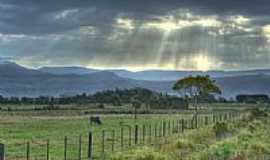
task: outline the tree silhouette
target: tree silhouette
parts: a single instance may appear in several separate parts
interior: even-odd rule
[[[178,92],[184,94],[184,97],[191,100],[193,103],[194,108],[195,106],[195,114],[194,118],[196,118],[196,127],[197,125],[197,118],[198,102],[198,98],[201,96],[203,96],[211,94],[221,94],[221,92],[220,88],[216,85],[214,80],[211,79],[208,75],[204,76],[203,76],[197,75],[199,76],[191,76],[178,80],[173,86],[173,90]]]

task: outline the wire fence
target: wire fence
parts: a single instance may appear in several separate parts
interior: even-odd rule
[[[89,131],[89,133],[84,135],[80,135],[73,137],[63,137],[62,143],[51,141],[53,140],[39,141],[27,141],[23,144],[18,144],[16,147],[16,152],[9,151],[8,145],[5,150],[5,145],[0,145],[0,160],[57,160],[61,159],[66,160],[85,160],[104,159],[117,152],[130,150],[144,145],[160,147],[162,145],[166,142],[167,138],[175,135],[179,135],[183,133],[187,130],[202,128],[220,122],[235,121],[243,116],[245,114],[238,112],[224,112],[222,113],[217,113],[210,115],[198,115],[197,118],[193,118],[183,119],[183,118],[171,120],[164,120],[149,124],[122,125],[120,128],[108,130],[103,130],[99,132],[95,132]]]

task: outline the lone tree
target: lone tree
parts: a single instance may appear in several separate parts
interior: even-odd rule
[[[214,80],[211,79],[208,75],[204,76],[197,75],[199,76],[191,76],[178,80],[173,86],[173,90],[179,92],[183,96],[186,98],[191,99],[191,101],[192,101],[196,111],[195,113],[195,117],[193,117],[196,121],[196,128],[197,126],[197,118],[198,102],[198,98],[201,96],[203,96],[211,94],[221,94],[221,92],[220,88],[216,85]]]
[[[132,105],[132,106],[134,109],[134,119],[137,120],[137,110],[141,107],[141,103],[138,98],[137,96],[134,96],[131,101]]]

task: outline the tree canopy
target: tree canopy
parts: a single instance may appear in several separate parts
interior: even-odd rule
[[[216,85],[214,80],[213,80],[207,75],[208,76],[203,76],[197,75],[199,76],[190,76],[179,80],[174,84],[173,89],[173,90],[178,91],[184,94],[184,96],[192,97],[205,95],[210,94],[221,94],[221,92],[220,88]]]

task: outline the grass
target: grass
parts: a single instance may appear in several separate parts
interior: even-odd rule
[[[227,136],[222,138],[216,137],[217,126],[212,126],[193,131],[189,131],[185,133],[179,137],[172,137],[169,143],[164,145],[159,148],[150,148],[151,152],[147,152],[145,153],[139,149],[135,152],[146,154],[151,153],[151,160],[160,160],[158,155],[162,155],[163,159],[178,160],[210,160],[208,159],[217,160],[264,160],[269,159],[270,155],[270,141],[269,137],[270,129],[270,117],[254,117],[250,115],[240,121],[233,123],[226,123],[226,133],[230,133]],[[110,159],[125,160],[120,153]],[[137,160],[141,159],[135,154],[128,159],[133,159]],[[131,153],[125,153],[124,151],[123,155],[128,155]],[[224,128],[223,123],[221,128]]]
[[[61,105],[55,105],[56,109],[52,112],[47,110],[49,105],[30,105],[19,104],[15,105],[9,104],[0,104],[0,115],[9,115],[34,116],[32,115],[39,116],[67,116],[76,115],[81,116],[87,114],[121,114],[123,113],[128,114],[132,114],[135,110],[129,105],[121,106],[117,106],[105,105],[105,108],[98,108],[96,104],[91,104],[83,105],[79,104]],[[203,103],[198,105],[202,111],[203,109],[205,112],[220,111],[236,110],[240,111],[257,107],[262,108],[270,106],[267,104],[251,104],[229,103]],[[176,109],[150,109],[143,107],[139,109],[138,108],[138,112],[142,114],[165,114],[178,112],[180,111]],[[189,107],[192,110],[180,110],[182,114],[183,113],[190,114],[194,108],[191,103]]]
[[[133,126],[136,124],[141,125],[147,125],[159,123],[163,120],[171,120],[185,118],[188,116],[179,114],[169,115],[164,114],[160,115],[139,115],[139,118],[135,121],[132,115],[103,115],[101,119],[104,125],[100,126],[95,125],[90,127],[89,116],[63,116],[59,117],[43,116],[0,116],[0,142],[5,144],[8,152],[6,153],[7,159],[25,159],[26,155],[26,143],[30,141],[31,149],[31,157],[39,158],[46,156],[46,145],[48,139],[50,143],[50,152],[52,159],[62,159],[64,154],[63,152],[64,148],[64,137],[67,136],[68,140],[68,157],[78,157],[78,148],[79,136],[82,135],[82,155],[86,158],[87,152],[88,132],[91,130],[94,134],[94,152],[97,157],[101,150],[101,134],[104,129],[105,131],[107,151],[111,150],[110,139],[112,135],[112,130],[115,130],[115,136],[119,139],[121,126],[127,126],[128,125]],[[128,132],[128,128],[124,127],[124,134],[125,144],[127,147]],[[115,148],[119,150],[119,141],[115,147]],[[135,143],[133,139],[131,143]]]
[[[101,155],[102,151],[102,146],[101,142],[102,136],[102,131],[105,131],[105,148],[108,158],[111,154],[112,146],[112,132],[114,129],[116,140],[114,147],[114,151],[134,149],[134,145],[129,146],[129,130],[127,126],[146,125],[147,127],[152,126],[151,131],[153,136],[154,129],[153,126],[157,124],[161,124],[163,120],[170,121],[184,119],[190,119],[192,115],[192,111],[176,111],[179,113],[171,114],[166,114],[174,111],[150,111],[154,113],[163,113],[161,114],[147,114],[139,115],[139,118],[135,121],[132,114],[120,114],[121,112],[116,112],[119,114],[108,114],[101,115],[103,124],[102,126],[90,126],[89,119],[90,115],[86,115],[84,111],[89,111],[89,108],[84,110],[72,110],[67,106],[62,106],[69,108],[68,110],[44,111],[37,111],[31,110],[31,106],[15,106],[16,109],[22,109],[24,110],[6,111],[5,109],[0,112],[0,143],[4,143],[6,146],[6,154],[7,160],[14,160],[26,159],[26,146],[27,142],[30,142],[30,155],[31,159],[45,159],[46,155],[46,149],[48,140],[49,140],[50,152],[49,150],[51,160],[56,159],[56,160],[63,159],[64,155],[64,138],[67,137],[67,155],[68,159],[78,159],[79,138],[81,135],[82,141],[82,159],[86,159],[87,153],[88,134],[90,130],[93,132],[94,146],[94,156],[97,157]],[[187,141],[181,142],[182,139],[177,139],[178,147],[183,146],[190,147],[190,150],[198,151],[203,145],[204,137],[211,141],[213,140],[212,132],[207,129],[201,129],[198,135],[188,131],[184,136],[188,136]],[[124,147],[121,149],[120,140],[120,132],[121,128],[124,128]],[[151,145],[144,149],[154,154],[157,152],[154,150]],[[206,110],[203,115],[208,115],[213,111]],[[102,113],[103,109],[96,112],[96,109],[93,109],[93,113]],[[160,150],[165,150],[166,147],[162,145],[158,145],[158,148],[163,148]],[[160,139],[152,139],[155,143],[159,144]],[[169,158],[173,153],[174,147],[171,148]],[[142,139],[141,135],[139,141],[143,147]],[[142,128],[140,126],[140,136],[142,132]],[[149,141],[149,137],[146,137],[146,141]],[[137,160],[145,160],[142,157]],[[134,138],[134,127],[132,133]],[[221,114],[225,108],[221,107],[222,109]],[[132,139],[132,144],[134,144],[134,139]],[[208,138],[209,133],[212,135]],[[138,153],[143,154],[141,153],[139,149]],[[12,108],[14,106],[7,106]],[[188,140],[192,138],[192,141]],[[153,159],[156,159],[154,155]],[[6,107],[5,105],[2,109]]]

